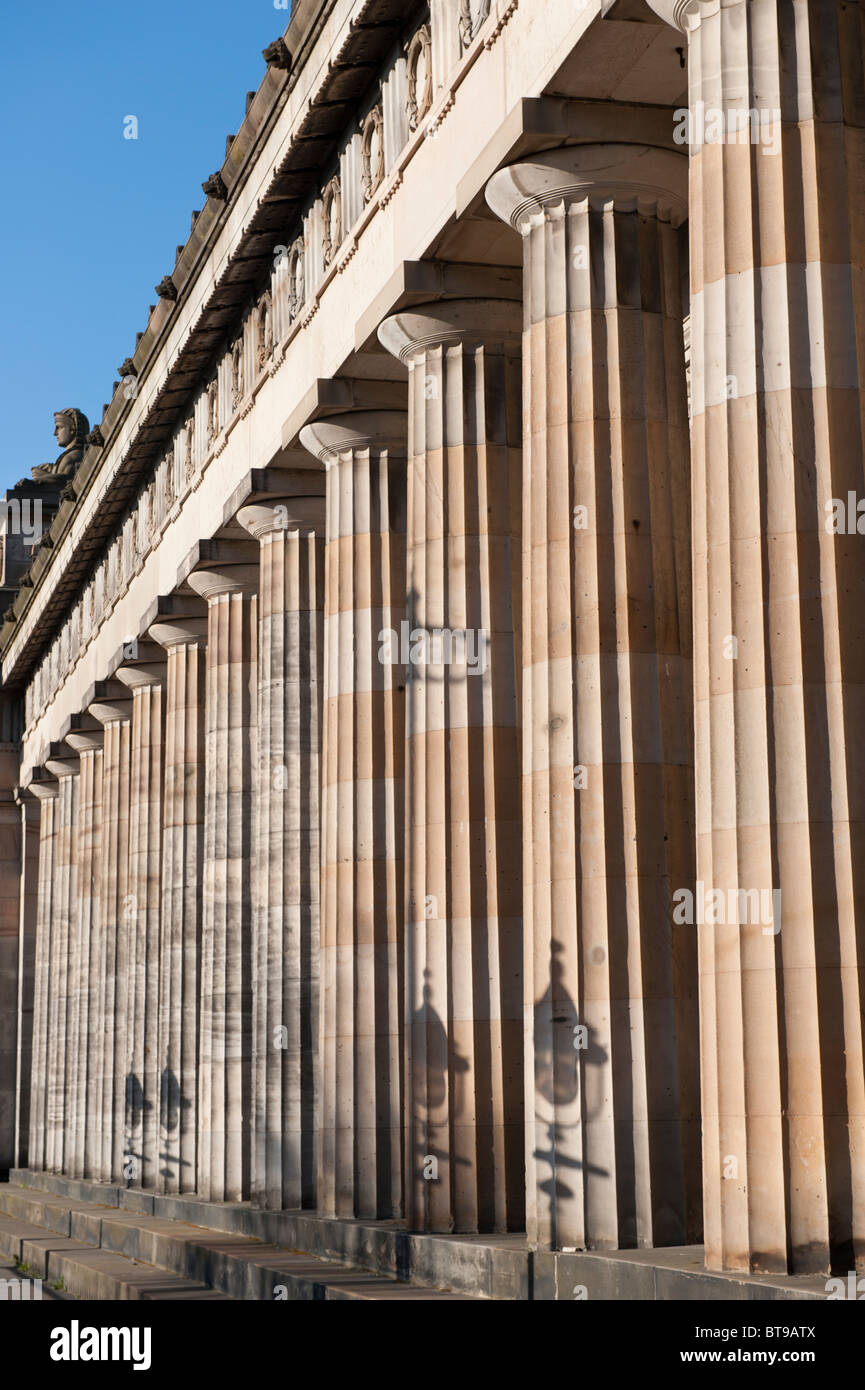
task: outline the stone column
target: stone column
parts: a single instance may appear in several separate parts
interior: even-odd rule
[[[318,1173],[318,1209],[326,1215],[388,1219],[401,1216],[403,1187],[401,1149],[401,1008],[402,1004],[404,675],[400,665],[382,661],[382,633],[399,628],[405,613],[405,415],[395,412],[361,412],[311,424],[301,432],[301,441],[327,468],[323,749],[322,753],[321,1022],[322,1089]]]
[[[90,729],[77,728],[67,734],[65,741],[79,756],[78,820],[76,825],[78,884],[76,930],[78,943],[76,980],[70,980],[70,996],[75,995],[76,1033],[69,1038],[77,1059],[67,1124],[72,1156],[68,1171],[74,1177],[97,1178],[101,1169],[102,1122],[99,1110],[101,1082],[103,1020],[101,1014],[103,947],[100,905],[100,870],[102,823],[103,765],[103,729],[91,718]]]
[[[215,1201],[240,1201],[249,1196],[252,1089],[252,941],[251,862],[253,839],[256,701],[258,565],[241,563],[216,569],[199,569],[188,577],[189,586],[208,602],[205,739],[206,748],[199,1088],[199,1194]]]
[[[120,681],[98,682],[87,711],[104,726],[103,763],[102,828],[99,871],[101,920],[100,989],[99,1014],[103,1021],[101,1063],[97,1070],[96,1112],[101,1115],[101,1180],[128,1184],[133,1178],[135,1165],[126,1149],[128,1033],[127,1001],[130,936],[135,920],[128,894],[130,789],[131,693]]]
[[[411,635],[406,732],[406,969],[407,1087],[406,1124],[407,1216],[411,1229],[466,1232],[524,1230],[524,1115],[522,1047],[519,747],[514,622],[519,600],[520,392],[520,305],[506,301],[463,300],[425,306],[388,318],[378,331],[383,345],[407,364],[409,376],[409,451],[407,525],[407,627]]]
[[[46,1086],[46,1168],[56,1173],[69,1173],[72,1159],[70,1097],[72,1077],[78,1058],[71,1045],[76,1001],[70,990],[70,980],[75,974],[77,942],[77,887],[78,881],[76,831],[79,781],[70,762],[58,759],[46,762],[48,772],[58,778],[57,831],[52,905],[53,919],[49,974],[48,1051]]]
[[[164,755],[164,651],[155,643],[135,642],[133,658],[118,667],[115,677],[132,691],[130,750],[129,862],[127,884],[129,939],[127,975],[126,1159],[128,1180],[135,1186],[156,1187],[159,1161],[160,1060],[158,1050],[163,759]]]
[[[49,1020],[52,1003],[51,994],[54,983],[52,962],[56,954],[54,899],[58,821],[58,798],[59,786],[57,782],[34,780],[29,788],[38,800],[40,813],[38,874],[38,898],[34,979],[33,1043],[30,1090],[30,1118],[28,1163],[33,1169],[44,1170],[49,1166],[47,1151],[47,1100],[49,1073],[50,1041]]]
[[[15,1164],[15,1151],[19,1016],[19,1000],[26,962],[20,955],[20,921],[22,866],[22,837],[21,810],[14,800],[18,769],[18,750],[14,744],[6,744],[5,731],[0,727],[0,1171],[7,1170]]]
[[[256,843],[254,853],[253,1030],[254,1036],[252,1198],[258,1205],[275,1209],[315,1206],[316,1104],[319,1087],[319,1011],[320,765],[323,642],[325,498],[302,496],[242,508],[236,519],[260,542],[258,669],[258,743]]]
[[[197,1171],[198,1029],[200,994],[200,953],[202,918],[202,884],[204,860],[206,616],[167,616],[149,629],[148,636],[166,649],[165,703],[165,741],[159,1001],[157,1061],[161,1069],[159,1109],[159,1189],[173,1193],[195,1191]]]
[[[34,1002],[39,894],[39,872],[41,811],[39,800],[16,785],[14,795],[19,814],[20,856],[19,863],[18,990],[14,1166],[21,1168],[29,1166],[30,1113],[32,1094]]]
[[[694,535],[698,886],[710,909],[699,927],[706,1261],[710,1268],[804,1273],[865,1268],[865,1079],[863,1075],[862,972],[865,907],[865,749],[860,736],[865,697],[865,649],[860,638],[865,555],[857,514],[864,497],[862,387],[865,379],[862,140],[865,105],[862,3],[677,3],[652,0],[652,8],[687,32],[690,102],[692,459]]]
[[[678,231],[686,211],[687,164],[683,156],[634,144],[559,149],[497,173],[486,190],[491,207],[522,234],[524,248],[523,771],[528,1234],[538,1247],[615,1248],[678,1244],[699,1238],[699,1095],[696,1068],[696,951],[693,928],[673,926],[674,892],[693,891],[693,832],[688,431]]]

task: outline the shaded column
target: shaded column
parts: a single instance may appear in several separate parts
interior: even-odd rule
[[[382,659],[384,634],[399,629],[405,613],[405,416],[397,412],[361,412],[311,424],[301,432],[301,441],[327,468],[322,781],[321,906],[321,1027],[322,1085],[318,1174],[318,1210],[327,1215],[389,1219],[402,1214],[401,1106],[402,1102],[401,1018],[403,978],[403,838],[404,670],[398,662]]]
[[[204,836],[199,1085],[199,1194],[212,1200],[242,1200],[249,1196],[252,1087],[252,938],[251,863],[253,839],[256,702],[258,564],[237,564],[218,569],[199,569],[188,577],[189,586],[208,602],[205,738],[205,832]]]
[[[54,862],[55,866],[52,899],[53,922],[49,971],[48,1054],[46,1081],[46,1168],[56,1173],[68,1173],[72,1158],[70,1096],[72,1073],[78,1059],[70,1044],[74,1025],[75,999],[70,994],[70,972],[74,979],[77,944],[77,859],[76,832],[78,797],[78,777],[73,775],[71,762],[48,759],[46,769],[58,779],[57,828]]]
[[[253,864],[253,1201],[274,1210],[315,1206],[316,1104],[319,1087],[319,1010],[320,762],[323,655],[325,497],[303,496],[243,507],[236,518],[260,543],[258,666],[258,743],[256,839]]]
[[[612,145],[559,149],[497,173],[486,189],[492,209],[521,232],[524,247],[523,772],[528,1234],[538,1247],[615,1248],[679,1244],[699,1237],[699,1096],[697,1072],[696,951],[693,927],[673,924],[674,893],[693,892],[693,777],[688,436],[678,228],[685,215],[687,164],[681,155],[640,146]]]
[[[160,1164],[158,1142],[160,1096],[160,1067],[158,1049],[162,819],[164,736],[164,652],[156,643],[135,642],[134,657],[117,668],[115,677],[132,692],[130,755],[129,862],[127,884],[128,959],[127,966],[126,1166],[128,1179],[134,1186],[155,1187]]]
[[[862,962],[865,913],[865,750],[861,736],[865,694],[865,648],[860,640],[865,554],[858,509],[864,494],[862,392],[865,358],[862,146],[865,121],[865,7],[860,3],[661,3],[651,6],[686,29],[689,61],[692,429],[697,779],[697,879],[708,908],[699,927],[706,1261],[711,1268],[804,1273],[865,1268],[865,1076],[863,1072]]]
[[[19,869],[18,980],[17,1034],[14,1166],[21,1168],[29,1166],[30,1110],[32,1092],[34,1003],[39,895],[40,801],[19,786],[15,788],[14,796],[19,815],[20,852]]]
[[[406,1111],[407,1217],[412,1229],[468,1232],[524,1229],[524,1202],[519,753],[514,622],[519,597],[520,395],[520,305],[504,301],[465,300],[419,307],[386,320],[378,331],[382,344],[407,364],[409,375],[409,448],[407,526],[407,615],[411,644],[406,731],[407,943],[406,1013],[408,1098]]]
[[[78,821],[76,826],[78,882],[76,932],[78,942],[75,979],[70,978],[70,994],[75,996],[75,1033],[70,1035],[70,1047],[74,1046],[76,1060],[67,1127],[73,1157],[67,1171],[74,1177],[96,1178],[101,1168],[102,1127],[99,1106],[102,1029],[101,1011],[103,951],[100,904],[100,849],[102,828],[103,760],[103,730],[95,719],[86,719],[89,728],[82,730],[80,716],[64,742],[79,755]]]
[[[19,1014],[19,998],[23,981],[22,976],[27,964],[20,951],[20,921],[22,866],[22,832],[21,811],[14,801],[18,770],[18,752],[16,744],[6,741],[13,731],[2,727],[8,717],[0,707],[0,1174],[14,1165],[15,1152]]]
[[[101,1180],[129,1184],[135,1177],[135,1159],[126,1149],[128,1046],[128,970],[131,934],[135,925],[135,912],[128,893],[130,789],[131,691],[119,681],[97,682],[87,712],[104,725],[103,758],[102,826],[99,869],[101,922],[100,987],[99,1013],[102,1019],[101,1063],[97,1067],[97,1093],[93,1104],[101,1117]]]
[[[167,1193],[196,1191],[197,1159],[198,1026],[200,1001],[200,957],[204,855],[205,772],[206,617],[168,615],[149,629],[148,636],[166,649],[165,702],[165,744],[157,1064],[160,1068],[158,1186]]]
[[[44,1170],[49,1166],[47,1148],[48,1122],[47,1103],[50,1049],[49,1021],[50,1017],[54,936],[54,893],[58,823],[58,783],[54,780],[41,781],[34,778],[28,789],[37,798],[40,815],[39,832],[38,895],[33,1003],[33,1041],[30,1083],[30,1115],[28,1163],[33,1169]]]

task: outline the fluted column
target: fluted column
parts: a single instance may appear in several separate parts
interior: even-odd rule
[[[149,629],[148,636],[166,650],[165,699],[165,739],[157,1064],[160,1069],[158,1186],[165,1192],[190,1192],[196,1190],[198,1102],[198,1037],[204,846],[205,776],[205,706],[207,617],[168,615]]]
[[[137,644],[135,661],[119,666],[115,677],[131,690],[129,849],[128,883],[129,956],[127,974],[126,1162],[128,1180],[135,1186],[155,1188],[159,1166],[158,1127],[160,1097],[160,1072],[158,1052],[158,1010],[162,827],[162,765],[164,753],[164,654],[158,644]]]
[[[52,903],[53,920],[51,946],[48,1025],[48,1056],[46,1086],[46,1168],[56,1173],[68,1173],[72,1155],[70,1126],[71,1118],[69,1102],[73,1072],[78,1060],[69,1045],[76,1000],[70,995],[70,961],[74,972],[77,937],[77,914],[76,901],[78,880],[76,834],[79,780],[68,761],[45,764],[58,779],[57,832],[55,846]]]
[[[100,900],[100,846],[102,830],[103,761],[103,731],[92,719],[93,729],[68,733],[65,742],[79,754],[78,822],[76,827],[78,880],[76,930],[78,945],[74,978],[70,974],[70,997],[75,999],[75,1021],[68,1040],[76,1058],[67,1127],[72,1159],[66,1170],[72,1177],[98,1177],[101,1163],[102,1130],[99,1103],[102,1031],[101,994],[102,942]]]
[[[38,799],[40,813],[38,876],[38,894],[34,983],[33,1040],[30,1093],[30,1118],[28,1162],[33,1169],[42,1170],[49,1166],[47,1152],[47,1102],[50,1048],[49,1023],[52,991],[54,983],[52,964],[54,956],[54,898],[59,786],[56,781],[39,782],[34,779],[29,788]]]
[[[688,441],[678,226],[685,216],[687,165],[682,155],[639,146],[611,145],[558,150],[498,172],[486,189],[492,208],[521,232],[524,246],[523,771],[528,1234],[539,1247],[634,1247],[684,1243],[699,1237],[699,1098],[696,1068],[696,953],[692,927],[673,925],[674,891],[693,888],[693,832]]]
[[[519,599],[520,391],[520,305],[504,301],[467,300],[420,307],[387,319],[378,332],[383,344],[407,364],[409,375],[409,451],[407,525],[407,614],[413,649],[409,665],[406,732],[407,942],[407,1216],[412,1229],[461,1232],[522,1230],[524,1223],[519,751],[514,621]]]
[[[387,1219],[401,1215],[403,1186],[401,1150],[401,1009],[402,1005],[404,676],[401,667],[381,661],[381,633],[399,627],[405,613],[405,416],[394,412],[361,412],[308,426],[301,433],[302,444],[327,467],[322,784],[321,905],[321,1026],[322,1088],[318,1173],[318,1208],[324,1214]]]
[[[325,497],[303,496],[243,507],[236,518],[260,543],[258,667],[258,763],[256,779],[257,815],[253,870],[253,1077],[252,1200],[271,1209],[314,1207],[316,1190],[316,1108],[319,1089],[319,1042],[320,745],[323,662],[324,552]]]
[[[188,583],[208,604],[205,736],[205,813],[200,1015],[198,1193],[213,1200],[242,1200],[249,1196],[252,1087],[252,939],[251,862],[253,838],[256,701],[258,565],[240,563],[219,569],[199,569],[189,576]]]
[[[102,1019],[101,1063],[97,1065],[97,1094],[94,1105],[101,1116],[101,1180],[128,1184],[134,1177],[135,1163],[132,1154],[126,1151],[128,1005],[127,1001],[130,934],[134,930],[135,914],[128,894],[130,787],[131,695],[127,687],[116,681],[100,683],[87,711],[104,726],[103,754],[102,823],[99,870],[101,927],[100,982],[99,1012]]]
[[[865,696],[865,650],[860,636],[865,558],[856,512],[864,494],[862,385],[865,374],[862,131],[865,114],[865,6],[826,0],[750,0],[684,4],[652,0],[653,8],[687,32],[690,101],[691,335],[697,786],[697,878],[704,898],[724,905],[723,920],[699,928],[706,1259],[710,1268],[805,1272],[865,1268],[865,1077],[863,1073],[862,965],[865,912],[865,749],[860,735]]]
[[[17,1053],[15,1071],[14,1142],[11,1158],[14,1167],[29,1167],[34,1033],[34,998],[39,900],[39,870],[41,813],[39,800],[18,785],[13,794],[19,819],[17,839],[20,850],[18,862],[17,961],[17,995],[16,1028]],[[16,780],[20,773],[19,752],[15,751]]]

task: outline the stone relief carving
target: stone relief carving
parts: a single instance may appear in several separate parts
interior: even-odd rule
[[[165,467],[165,508],[166,514],[171,508],[177,495],[176,476],[176,454],[174,448],[166,454]]]
[[[186,428],[185,477],[185,481],[188,482],[192,479],[195,469],[195,459],[194,455],[195,441],[195,420],[193,414],[188,421]]]
[[[265,292],[260,301],[256,318],[257,358],[259,367],[263,368],[271,356],[273,349],[273,334],[271,296],[269,292]]]
[[[428,26],[424,25],[415,34],[409,44],[406,54],[406,72],[407,90],[406,101],[409,129],[414,131],[432,104],[433,82],[431,43],[431,34]]]
[[[208,447],[212,444],[219,432],[219,415],[218,382],[215,377],[208,387],[207,393],[206,410],[207,438]]]
[[[298,237],[293,243],[289,252],[288,266],[289,286],[289,314],[290,320],[294,320],[303,305],[305,296],[304,269],[304,255],[305,245],[303,237]]]
[[[471,45],[490,12],[491,0],[460,0],[459,32],[463,52]]]
[[[384,177],[385,168],[384,163],[383,116],[381,106],[376,106],[368,114],[361,129],[362,139],[361,151],[362,169],[362,186],[364,202],[369,202]]]
[[[232,409],[236,410],[242,400],[244,393],[243,337],[242,333],[233,343],[231,351],[231,393]]]
[[[342,239],[342,201],[340,180],[338,176],[334,176],[327,185],[324,191],[322,208],[324,228],[323,233],[323,258],[325,267],[330,265]]]

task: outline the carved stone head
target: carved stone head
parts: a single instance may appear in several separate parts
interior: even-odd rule
[[[83,448],[86,437],[89,431],[89,423],[87,418],[78,408],[68,408],[55,413],[55,427],[54,431],[59,447],[64,450],[77,443]]]

